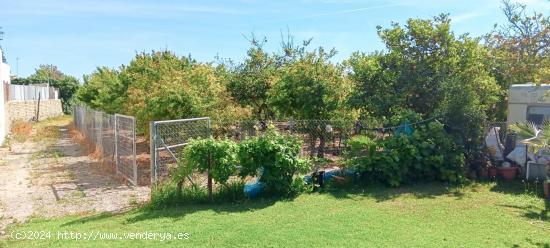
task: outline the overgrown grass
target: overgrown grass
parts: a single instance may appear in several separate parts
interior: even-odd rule
[[[101,214],[83,217],[77,216],[45,220],[34,220],[29,223],[12,226],[6,232],[42,231],[51,232],[53,238],[42,240],[3,240],[5,247],[247,247],[441,247],[550,247],[550,224],[549,203],[525,191],[521,182],[500,184],[484,183],[455,188],[440,184],[428,184],[389,189],[381,187],[356,188],[301,195],[291,200],[260,200],[238,203],[190,204],[179,207],[160,209],[143,208],[120,214]],[[59,240],[57,234],[65,231],[83,233],[117,233],[122,239],[110,240]],[[124,239],[122,235],[129,233],[189,233],[189,240],[152,240]]]
[[[240,181],[232,181],[224,185],[218,185],[217,190],[214,190],[212,200],[209,199],[207,189],[204,187],[193,187],[195,186],[184,187],[179,193],[175,183],[165,183],[153,188],[151,201],[148,207],[155,209],[156,208],[162,208],[166,206],[178,206],[192,204],[223,203],[234,202],[241,202],[245,200],[245,196],[243,192],[244,186],[244,182]]]

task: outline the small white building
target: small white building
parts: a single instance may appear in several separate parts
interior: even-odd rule
[[[0,48],[0,146],[4,141],[5,137],[8,131],[8,120],[6,110],[6,104],[7,100],[5,96],[4,84],[10,84],[10,79],[11,73],[10,66],[7,64],[2,62],[1,57],[2,59],[2,51]]]
[[[510,87],[508,97],[508,117],[507,122],[508,126],[515,123],[529,121],[537,124],[541,124],[546,120],[550,120],[550,84],[544,84],[538,85],[530,83],[528,84],[515,84]]]

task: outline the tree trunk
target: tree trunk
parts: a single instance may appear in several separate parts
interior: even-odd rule
[[[177,191],[179,195],[183,195],[182,194],[183,183],[184,179],[182,179],[178,181],[177,184]]]
[[[324,158],[325,148],[325,143],[326,139],[325,134],[321,134],[319,138],[320,140],[320,142],[317,157],[320,158]]]
[[[310,156],[312,159],[315,155],[315,149],[317,137],[314,134],[310,133],[310,148],[309,146],[310,152]]]

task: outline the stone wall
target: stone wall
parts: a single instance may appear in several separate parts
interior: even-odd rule
[[[6,104],[6,110],[9,123],[15,120],[19,120],[28,121],[33,120],[36,116],[38,105],[38,101],[8,101]],[[43,120],[48,118],[55,117],[63,115],[61,100],[57,99],[55,100],[44,100],[40,101],[39,120]]]

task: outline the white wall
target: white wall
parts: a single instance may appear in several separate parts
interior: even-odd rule
[[[5,137],[8,131],[8,120],[6,111],[6,107],[3,84],[6,83],[10,83],[10,74],[11,74],[9,65],[5,64],[0,61],[0,145],[4,142]],[[2,50],[0,50],[0,59],[1,61],[2,55]]]

